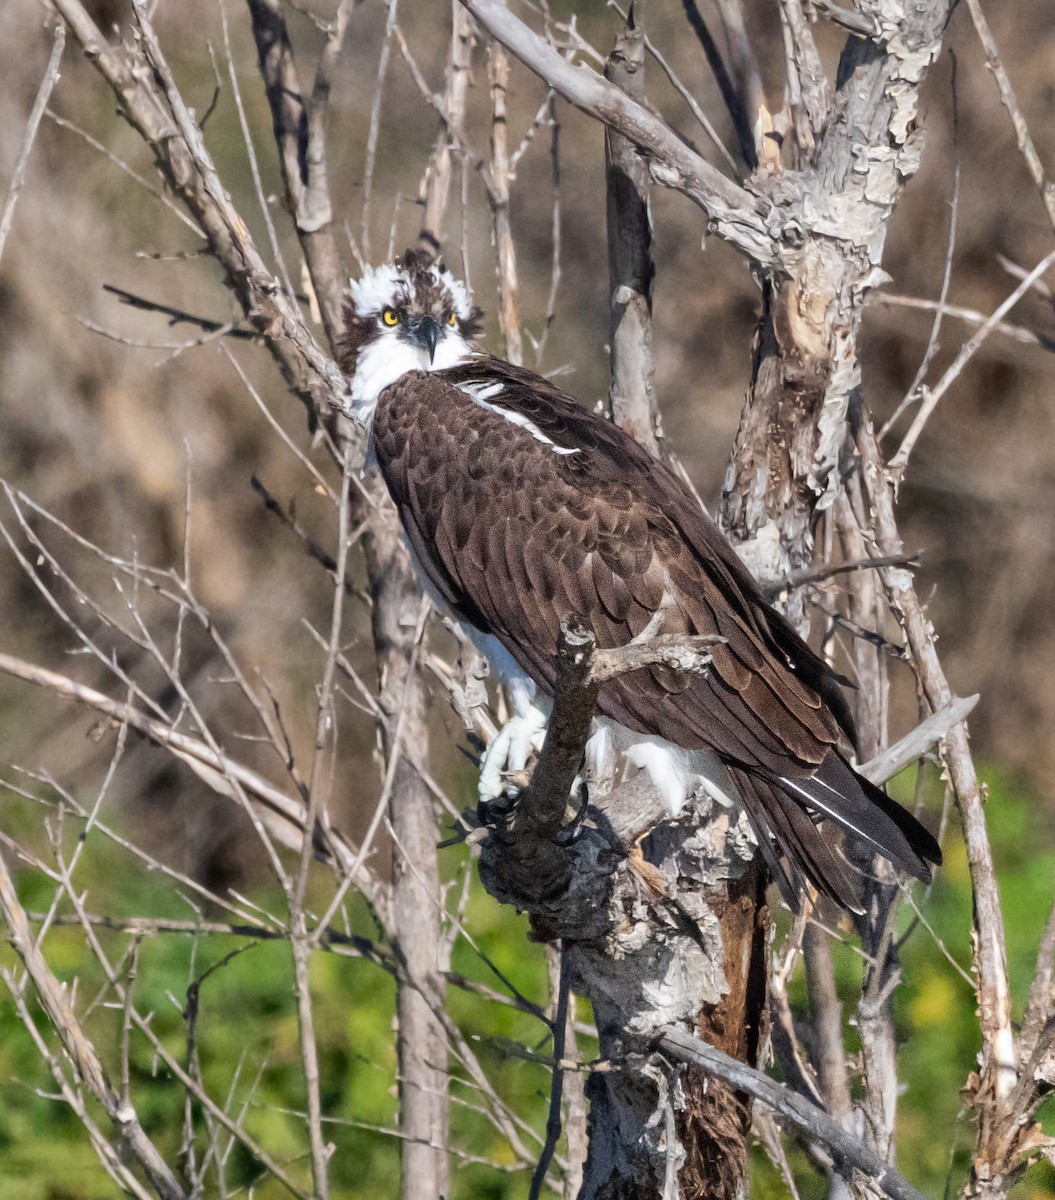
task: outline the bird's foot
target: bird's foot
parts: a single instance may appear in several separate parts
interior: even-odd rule
[[[490,806],[501,797],[512,798],[521,791],[529,779],[526,769],[532,756],[540,751],[544,740],[548,715],[535,706],[529,706],[523,714],[514,716],[504,725],[483,755],[478,791],[481,804]]]

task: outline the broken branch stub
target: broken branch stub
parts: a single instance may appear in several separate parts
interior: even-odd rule
[[[580,617],[570,616],[563,619],[558,640],[553,707],[543,747],[529,783],[511,814],[495,826],[484,843],[480,866],[481,879],[492,896],[533,914],[536,936],[547,941],[566,936],[580,939],[605,934],[596,918],[605,912],[610,889],[605,879],[634,842],[667,815],[650,788],[635,787],[633,779],[606,797],[602,805],[591,804],[591,836],[570,846],[558,843],[574,782],[581,769],[601,684],[623,674],[657,665],[680,671],[704,671],[711,661],[707,648],[723,638],[666,635],[612,649],[597,649],[595,637]],[[583,902],[592,916],[585,924],[573,895],[584,890]]]

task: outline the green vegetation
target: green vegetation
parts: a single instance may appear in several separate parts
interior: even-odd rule
[[[235,1097],[229,1108],[236,1116],[245,1105],[245,1127],[294,1177],[307,1182],[302,1121],[303,1093],[290,957],[284,942],[215,934],[157,933],[135,939],[126,932],[100,930],[99,939],[111,961],[127,973],[135,945],[134,993],[139,1011],[152,1013],[152,1028],[180,1063],[188,1063],[188,986],[198,980],[198,1010],[193,1033],[202,1076],[213,1098]],[[956,966],[907,907],[902,914],[904,982],[896,1004],[902,1037],[899,1155],[903,1172],[930,1196],[944,1195],[950,1170],[954,1191],[967,1165],[973,1132],[959,1119],[960,1097],[979,1047],[973,993],[962,973],[970,968],[970,892],[965,857],[954,834],[947,839],[947,864],[921,910]],[[393,1134],[397,1110],[393,1028],[395,987],[387,972],[370,961],[334,953],[315,956],[314,982],[328,1139],[336,1145],[330,1166],[334,1197],[385,1197],[397,1194],[400,1146]],[[6,994],[0,1003],[0,1200],[90,1200],[117,1195],[116,1187],[99,1166],[83,1128],[64,1103],[49,1097],[55,1086]],[[1037,825],[1039,806],[1008,778],[993,783],[989,811],[1008,930],[1008,950],[1017,1017],[1032,978],[1036,946],[1055,891],[1055,856],[1049,831]],[[448,1008],[507,1104],[536,1130],[545,1120],[548,1073],[510,1048],[547,1053],[544,1029],[533,1017],[454,987]],[[77,876],[89,911],[185,920],[195,914],[173,886],[132,864],[124,852],[96,832],[85,841]],[[527,1177],[479,1162],[514,1163],[508,1141],[478,1112],[479,1096],[455,1067],[452,1144],[465,1156],[454,1168],[454,1197],[508,1198],[525,1194]],[[78,927],[61,926],[50,930],[43,947],[60,979],[77,982],[78,1006],[115,1082],[119,1082],[122,1011],[104,990],[102,972]],[[526,939],[526,922],[475,890],[464,921],[481,950],[519,991],[542,1004],[546,997],[546,952]],[[185,1095],[141,1036],[132,1036],[129,1055],[132,1096],[146,1130],[175,1163],[183,1133]],[[268,1198],[285,1194],[274,1181],[262,1180],[248,1154],[235,1148],[223,1167],[229,1190]],[[838,975],[849,1021],[862,963],[849,936],[834,948]],[[452,970],[502,992],[506,987],[464,939],[458,939]],[[41,873],[20,864],[20,897],[32,912],[47,910],[54,888]],[[779,1176],[760,1150],[755,1153],[754,1194],[763,1200],[787,1194]],[[26,800],[0,800],[0,819],[7,828],[24,828],[41,816]],[[1051,1170],[1035,1167],[1018,1190],[1018,1200],[1055,1196]],[[790,1155],[804,1200],[823,1195],[823,1183],[794,1149]],[[367,908],[358,904],[351,915],[352,931],[367,939],[377,935]],[[199,1160],[208,1147],[204,1114],[193,1104]],[[257,894],[252,902],[280,913],[280,895]],[[14,953],[1,947],[0,966],[17,971]],[[447,866],[454,872],[460,854],[448,850]],[[806,1004],[801,978],[792,1000]],[[66,840],[74,844],[78,830],[66,829]]]

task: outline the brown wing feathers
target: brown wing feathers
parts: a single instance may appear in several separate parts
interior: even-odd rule
[[[599,697],[600,710],[637,732],[655,734],[688,749],[710,747],[731,767],[778,881],[792,901],[804,876],[842,903],[852,907],[856,889],[811,816],[831,818],[922,879],[930,876],[925,860],[941,861],[936,843],[910,815],[853,773],[837,752],[838,742],[854,733],[848,707],[832,672],[763,599],[750,575],[680,481],[621,431],[581,409],[539,376],[483,355],[446,372],[408,374],[382,394],[373,423],[378,461],[401,514],[409,539],[431,582],[461,616],[502,641],[524,669],[547,689],[552,688],[554,654],[561,617],[573,613],[587,617],[601,646],[621,646],[641,632],[662,605],[664,632],[718,633],[728,640],[715,648],[710,672],[689,677],[665,671],[639,672],[606,683]],[[476,402],[462,387],[503,385],[487,402],[531,422],[532,429]],[[766,831],[773,835],[785,860],[783,867],[768,848]]]

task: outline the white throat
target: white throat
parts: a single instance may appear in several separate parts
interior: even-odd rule
[[[353,417],[364,429],[371,426],[378,399],[382,391],[410,372],[443,370],[456,366],[475,353],[470,344],[457,330],[446,334],[437,345],[435,355],[431,362],[426,351],[398,337],[395,333],[383,335],[365,344],[359,352],[356,362],[356,368],[350,382],[350,393]]]

